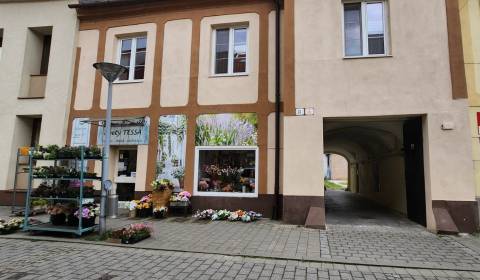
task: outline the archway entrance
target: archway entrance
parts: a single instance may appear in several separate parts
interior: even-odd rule
[[[425,216],[426,209],[423,164],[423,154],[422,121],[421,117],[383,117],[381,118],[328,118],[324,120],[324,150],[326,163],[330,163],[330,168],[325,169],[326,181],[325,204],[327,223],[340,223],[395,224],[402,223],[408,219],[422,225],[426,225]],[[332,155],[338,155],[344,158],[347,163],[347,187],[343,189],[328,186],[332,180]]]

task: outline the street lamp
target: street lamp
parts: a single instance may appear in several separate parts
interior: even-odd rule
[[[106,231],[106,209],[107,191],[111,189],[112,183],[108,178],[109,166],[110,141],[111,131],[112,103],[112,84],[119,76],[127,70],[127,68],[121,65],[105,62],[93,63],[93,67],[101,72],[102,76],[108,81],[108,90],[107,105],[105,125],[103,140],[102,176],[100,210],[99,227],[100,234],[104,234]]]

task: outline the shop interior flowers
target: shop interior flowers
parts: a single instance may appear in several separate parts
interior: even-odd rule
[[[226,220],[234,222],[235,221],[241,221],[246,223],[254,221],[260,219],[262,216],[262,214],[253,211],[237,210],[238,211],[218,210],[208,209],[203,211],[199,210],[193,215],[194,218],[206,220],[210,219],[211,220]]]

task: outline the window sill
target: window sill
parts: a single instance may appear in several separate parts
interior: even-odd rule
[[[38,97],[30,97],[26,96],[28,97],[17,97],[17,99],[22,100],[37,99],[45,99],[45,98],[44,96]]]
[[[236,73],[234,74],[213,74],[208,77],[213,78],[230,77],[240,77],[249,76],[249,73]]]
[[[344,60],[357,59],[363,59],[380,58],[391,58],[394,56],[392,55],[369,55],[365,56],[344,56],[343,58]]]
[[[222,192],[201,192],[195,191],[194,194],[194,196],[213,197],[230,197],[249,198],[258,198],[258,194],[256,193],[242,193]]]
[[[140,80],[128,80],[116,81],[112,83],[114,84],[126,84],[139,83],[143,83],[144,81],[144,79]]]

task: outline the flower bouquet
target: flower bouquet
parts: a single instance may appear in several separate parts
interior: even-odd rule
[[[98,205],[91,204],[89,205],[84,205],[81,210],[81,212],[78,208],[68,219],[69,225],[76,226],[78,226],[79,220],[81,217],[82,221],[82,228],[86,228],[95,226],[95,221],[96,217],[99,212],[99,208]]]
[[[47,209],[47,214],[51,215],[50,216],[50,222],[54,225],[63,225],[66,223],[66,219],[68,211],[66,206],[59,203],[57,203]]]
[[[153,214],[154,218],[159,219],[165,218],[167,214],[168,210],[168,208],[163,206],[164,207],[155,207],[153,210]]]
[[[199,209],[192,217],[203,220],[209,219],[214,220],[222,220],[237,221],[241,221],[246,223],[251,222],[257,220],[262,217],[262,214],[252,211],[239,210],[231,212],[227,210],[216,210],[209,209],[201,211]]]
[[[231,212],[227,210],[218,210],[212,215],[211,219],[214,220],[226,220],[230,218]]]
[[[117,240],[124,244],[133,244],[150,237],[153,230],[151,224],[139,223],[135,224],[131,224],[126,227],[119,230],[111,231],[109,241],[117,243],[116,240]]]
[[[22,218],[13,218],[8,221],[0,220],[0,235],[9,234],[14,232],[23,227],[24,219]]]

